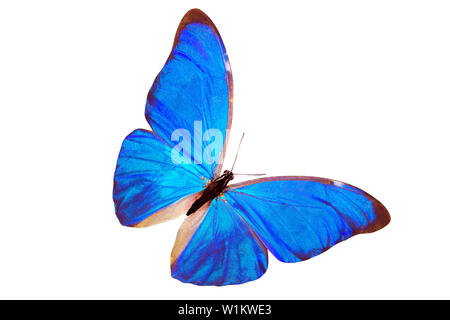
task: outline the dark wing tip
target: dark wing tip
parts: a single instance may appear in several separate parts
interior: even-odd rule
[[[211,19],[202,11],[199,9],[195,8],[190,10],[183,16],[183,17],[180,23],[180,28],[192,23],[200,23],[208,25],[215,26],[214,25]]]
[[[390,215],[388,211],[384,205],[379,201],[374,198],[372,198],[372,204],[374,212],[376,217],[374,221],[364,230],[364,233],[369,233],[377,231],[383,228],[390,223],[391,219]]]
[[[221,39],[220,35],[216,27],[212,21],[204,12],[199,9],[194,8],[188,11],[183,17],[178,27],[173,44],[172,51],[176,46],[179,40],[180,35],[187,26],[191,24],[197,23],[209,26],[213,31],[219,39]],[[171,56],[169,56],[170,61]]]

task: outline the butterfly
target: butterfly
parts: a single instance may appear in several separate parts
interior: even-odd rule
[[[218,286],[244,283],[260,278],[268,268],[268,250],[281,262],[295,262],[307,260],[325,251],[336,244],[357,234],[377,231],[390,223],[390,216],[384,205],[367,193],[346,183],[323,178],[300,176],[264,177],[230,185],[234,175],[230,170],[221,171],[232,122],[233,100],[233,82],[229,60],[222,40],[213,22],[200,9],[191,9],[183,18],[177,30],[170,56],[155,80],[147,96],[145,115],[152,130],[136,129],[124,139],[118,158],[114,178],[113,198],[117,217],[122,225],[132,227],[148,227],[187,214],[177,234],[170,261],[172,277],[187,283]],[[187,134],[186,141],[194,141],[194,146],[179,144],[181,133]]]

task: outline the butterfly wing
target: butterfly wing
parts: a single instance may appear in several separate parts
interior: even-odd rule
[[[114,179],[113,199],[115,204],[117,218],[122,224],[128,226],[144,226],[159,223],[185,213],[204,187],[203,179],[191,164],[173,164],[171,157],[172,147],[168,145],[160,138],[150,131],[139,129],[132,132],[124,141],[118,159]],[[164,211],[165,207],[171,210]],[[180,202],[182,198],[186,199]]]
[[[245,221],[223,198],[216,198],[185,219],[177,235],[171,258],[171,268],[173,277],[183,282],[193,283],[199,285],[221,285],[238,284],[254,280],[263,275],[267,268],[268,259],[267,250]]]
[[[209,18],[201,11],[197,9],[192,9],[184,16],[178,28],[171,53],[165,65],[157,77],[148,95],[145,114],[148,122],[154,131],[167,143],[172,144],[173,135],[176,130],[181,128],[186,130],[191,134],[193,149],[191,153],[191,161],[197,164],[204,176],[211,179],[220,172],[228,138],[227,131],[231,126],[232,114],[232,78],[231,69],[223,43],[217,29]]]
[[[308,259],[321,253],[338,243],[357,234],[377,231],[387,225],[390,220],[390,215],[384,206],[377,200],[360,189],[341,182],[327,179],[311,177],[272,177],[253,180],[229,186],[229,190],[225,194],[226,201],[235,208],[246,222],[258,236],[266,247],[282,262],[295,262]]]
[[[168,60],[154,82],[148,95],[146,107],[146,118],[154,131],[136,130],[125,139],[120,152],[115,173],[113,197],[118,218],[123,225],[140,227],[159,223],[186,213],[190,206],[199,196],[198,192],[204,188],[206,180],[212,179],[220,170],[226,147],[227,129],[231,126],[232,112],[232,75],[226,52],[219,34],[217,30],[209,18],[199,10],[195,9],[188,12],[183,18],[177,31],[173,47]],[[179,141],[173,141],[173,133],[180,129],[187,131],[193,140],[188,142],[188,146],[193,146],[193,150],[177,149]],[[172,158],[175,150],[178,157],[176,161]]]

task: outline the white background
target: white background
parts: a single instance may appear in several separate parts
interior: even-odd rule
[[[296,2],[229,1],[77,1],[2,1],[0,7],[1,199],[0,216],[0,298],[87,298],[210,299],[219,298],[252,299],[351,298],[449,298],[449,231],[450,226],[449,189],[450,25],[450,7],[447,1],[332,1]],[[229,166],[243,130],[246,134],[235,172],[266,172],[271,175],[309,175],[338,179],[360,187],[382,201],[391,213],[392,223],[379,232],[355,237],[308,261],[294,264],[283,264],[271,256],[268,271],[261,279],[243,285],[223,287],[199,287],[182,283],[170,277],[169,256],[177,230],[183,218],[145,229],[124,228],[116,220],[112,198],[113,172],[123,138],[135,128],[148,128],[144,115],[145,99],[149,88],[168,56],[177,26],[184,13],[195,7],[201,8],[216,24],[227,48],[233,70],[235,90],[233,128],[225,168]]]

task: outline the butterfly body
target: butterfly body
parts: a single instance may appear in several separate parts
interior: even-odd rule
[[[349,184],[326,178],[299,176],[268,177],[230,184],[235,175],[230,171],[221,171],[232,121],[233,107],[233,82],[230,64],[222,39],[212,21],[201,10],[193,9],[184,16],[178,28],[169,58],[150,89],[145,109],[146,118],[153,131],[136,129],[123,140],[114,176],[113,198],[117,217],[122,225],[130,227],[146,227],[185,215],[172,250],[170,264],[172,277],[187,283],[219,286],[244,283],[260,278],[267,271],[269,251],[281,262],[297,262],[306,260],[324,252],[338,243],[358,234],[376,232],[390,223],[390,216],[383,204],[366,192]],[[174,134],[178,136],[194,137],[193,147],[173,141]],[[218,140],[222,148],[211,150]],[[174,154],[182,158],[174,162]],[[269,151],[262,150],[260,156]]]
[[[223,174],[210,182],[202,193],[199,199],[196,200],[186,214],[188,216],[195,212],[199,209],[206,203],[212,200],[222,194],[226,188],[228,184],[234,177],[233,173],[231,171],[225,170]]]

